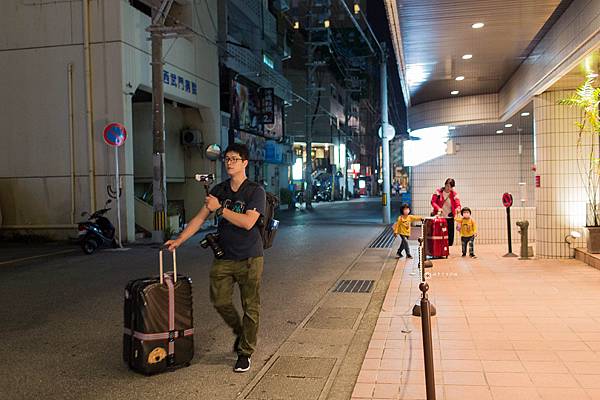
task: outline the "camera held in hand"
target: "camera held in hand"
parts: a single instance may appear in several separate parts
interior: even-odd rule
[[[214,254],[215,258],[219,259],[224,256],[224,251],[220,246],[218,242],[219,238],[219,233],[208,233],[200,242],[201,248],[207,248],[210,246]]]
[[[209,193],[209,188],[212,183],[213,183],[215,179],[215,175],[213,174],[196,174],[195,176],[195,180],[202,183],[204,186],[207,197]]]

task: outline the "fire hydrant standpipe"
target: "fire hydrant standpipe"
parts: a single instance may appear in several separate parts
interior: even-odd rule
[[[521,244],[520,255],[519,259],[524,260],[529,259],[528,244],[528,231],[529,223],[526,219],[522,221],[517,221],[516,223],[520,230],[519,232],[521,236]]]

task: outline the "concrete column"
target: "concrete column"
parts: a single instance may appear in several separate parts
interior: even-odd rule
[[[537,256],[545,258],[558,258],[569,257],[570,249],[564,238],[574,229],[582,233],[583,237],[574,242],[573,246],[580,247],[585,246],[585,232],[587,200],[585,188],[578,170],[585,164],[590,147],[590,135],[583,135],[583,150],[578,152],[577,143],[579,130],[574,123],[580,119],[580,110],[557,104],[559,100],[569,96],[574,90],[558,90],[545,92],[534,98],[534,140],[537,170],[541,186],[535,189],[535,199],[537,218],[536,238]]]

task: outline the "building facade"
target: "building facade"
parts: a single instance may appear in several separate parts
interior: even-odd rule
[[[0,112],[0,121],[5,128],[0,160],[0,205],[3,217],[3,230],[7,232],[32,232],[57,237],[73,236],[81,212],[100,208],[111,193],[116,193],[115,172],[115,150],[103,142],[103,129],[108,123],[119,122],[127,128],[128,136],[118,153],[120,163],[122,240],[135,241],[136,230],[152,230],[152,209],[147,190],[153,175],[152,161],[151,52],[148,32],[151,10],[147,3],[133,0],[29,3],[11,0],[1,15],[0,68],[3,72],[3,103],[7,105]],[[205,33],[165,40],[163,45],[166,135],[167,196],[171,215],[181,215],[188,219],[202,206],[202,188],[193,180],[194,174],[217,169],[203,155],[205,145],[220,142],[219,76],[217,38],[217,0],[209,0],[201,3],[180,1],[174,3],[171,13],[193,31]],[[116,223],[115,206],[107,216]],[[185,131],[191,139],[183,145],[182,136]]]

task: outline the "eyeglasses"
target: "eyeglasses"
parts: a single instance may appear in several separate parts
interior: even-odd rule
[[[224,160],[225,163],[227,164],[231,163],[234,164],[238,162],[238,161],[242,161],[244,159],[240,158],[230,157],[225,157]]]

